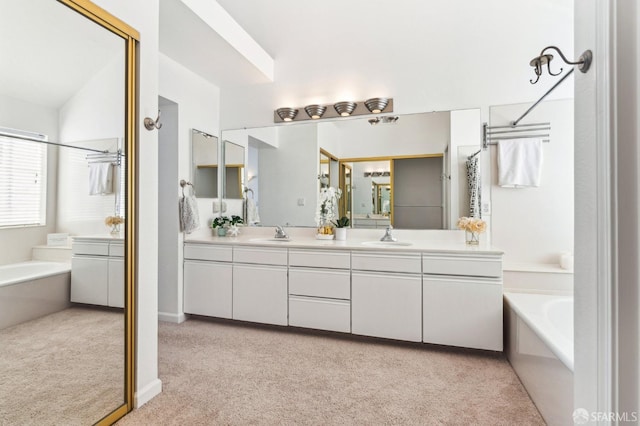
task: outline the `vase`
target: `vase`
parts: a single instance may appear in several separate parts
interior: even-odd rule
[[[316,239],[334,239],[334,228],[330,221],[325,219],[321,219],[318,226],[316,234]]]
[[[471,231],[465,231],[465,238],[466,244],[471,245],[479,245],[479,232]]]
[[[226,228],[222,227],[218,227],[216,228],[217,232],[217,235],[220,237],[225,237],[226,235]]]
[[[347,228],[345,227],[341,228],[335,228],[334,230],[335,236],[335,240],[340,241],[345,241],[347,236]]]
[[[120,224],[113,224],[111,229],[110,234],[115,236],[120,234]]]

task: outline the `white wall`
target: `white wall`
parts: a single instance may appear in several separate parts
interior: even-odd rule
[[[162,188],[156,189],[164,195],[171,194],[175,208],[170,208],[171,200],[158,211],[160,222],[178,224],[177,206],[178,198],[182,193],[179,183],[179,179],[192,180],[191,161],[191,129],[197,129],[212,135],[218,135],[220,131],[218,122],[220,93],[218,88],[166,56],[159,54],[159,95],[177,104],[177,140],[173,141],[177,146],[177,155],[163,157],[159,165],[161,171],[165,167],[171,168],[177,160],[177,175],[174,181],[165,181]],[[158,255],[161,262],[173,264],[171,270],[177,274],[160,281],[160,311],[161,319],[178,322],[184,320],[182,301],[183,269],[181,260],[183,256],[183,235],[177,231],[177,226],[170,229],[160,229],[159,232],[174,233],[173,237],[163,236],[171,241],[171,246],[164,252],[164,245],[160,246]],[[207,207],[200,210],[200,226],[205,228],[209,225],[213,216],[210,203],[202,203]]]
[[[490,145],[490,155],[492,167],[491,186],[491,199],[492,203],[491,226],[492,245],[505,251],[504,261],[507,265],[517,263],[558,264],[560,252],[573,252],[574,203],[573,152],[574,143],[573,124],[573,101],[569,100],[541,102],[520,124],[547,122],[551,122],[550,143],[543,143],[543,167],[540,187],[532,188],[504,188],[497,185],[497,145]],[[491,107],[491,126],[500,126],[507,125],[518,117],[532,105],[529,104]]]
[[[57,157],[58,148],[50,145],[47,150],[47,205],[46,226],[0,229],[0,264],[14,263],[31,259],[32,252],[31,248],[36,245],[46,244],[47,233],[55,232],[56,220]],[[0,96],[0,127],[19,129],[48,135],[49,140],[56,141],[58,136],[58,115],[56,109],[42,106],[9,97]]]
[[[138,71],[140,76],[138,90],[139,120],[137,124],[139,129],[138,210],[140,220],[138,224],[138,266],[137,295],[138,307],[137,311],[136,384],[136,405],[140,406],[161,391],[161,382],[158,378],[157,345],[157,329],[158,313],[157,306],[158,222],[158,194],[157,190],[158,168],[158,134],[154,131],[147,131],[143,126],[144,116],[156,118],[158,102],[158,54],[159,0],[150,0],[143,2],[132,2],[128,0],[94,0],[95,3],[136,29],[140,32]]]

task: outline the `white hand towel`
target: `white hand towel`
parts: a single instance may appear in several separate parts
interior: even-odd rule
[[[498,143],[498,159],[499,185],[503,187],[536,187],[540,186],[543,156],[542,145],[542,139],[514,139],[512,140],[500,140]]]
[[[113,167],[112,163],[91,163],[89,166],[89,195],[104,195],[113,193]]]
[[[260,216],[259,218],[258,208],[253,199],[249,198],[246,199],[247,207],[247,214],[248,218],[247,223],[250,224],[256,224],[260,222]]]
[[[190,196],[183,196],[179,201],[179,211],[181,231],[186,233],[190,233],[199,227],[199,216],[198,203],[196,197],[192,195]]]

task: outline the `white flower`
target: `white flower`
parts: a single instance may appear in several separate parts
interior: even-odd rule
[[[315,219],[318,226],[320,226],[329,221],[335,220],[338,215],[338,201],[342,194],[341,190],[333,187],[321,188],[318,195],[317,210]]]

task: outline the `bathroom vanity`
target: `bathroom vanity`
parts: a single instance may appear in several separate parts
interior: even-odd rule
[[[463,236],[455,231],[433,231],[442,234],[449,232],[450,238],[403,240],[399,243],[383,243],[364,234],[357,238],[350,237],[347,241],[322,241],[300,233],[289,240],[279,240],[265,236],[258,238],[253,234],[232,238],[222,238],[205,235],[186,237],[184,248],[184,313],[286,326],[293,326],[399,340],[501,351],[503,346],[502,252],[488,247],[470,247],[465,244]]]
[[[71,302],[113,307],[124,308],[124,240],[120,238],[107,236],[78,236],[73,238],[72,248],[71,275]]]

